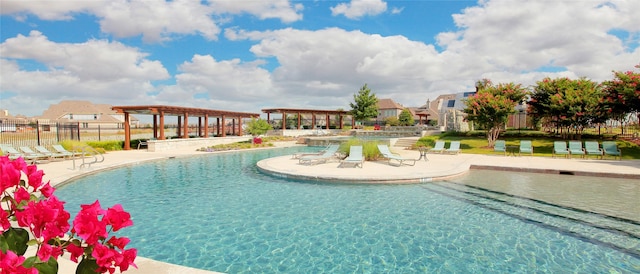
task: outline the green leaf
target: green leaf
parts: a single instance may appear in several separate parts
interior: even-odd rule
[[[54,274],[58,273],[58,265],[57,261],[54,257],[50,257],[48,261],[44,262],[40,261],[38,257],[37,256],[33,256],[28,258],[24,261],[23,266],[27,268],[36,268],[39,272],[39,274]]]
[[[0,238],[0,241],[4,241],[4,243],[0,243],[0,246],[4,247],[6,245],[7,249],[12,251],[19,255],[24,255],[27,249],[27,244],[29,240],[29,233],[25,229],[21,228],[11,228],[4,232],[2,238]]]
[[[91,259],[83,258],[81,262],[78,265],[76,270],[76,274],[93,274],[97,273],[98,266],[96,261],[95,259]]]

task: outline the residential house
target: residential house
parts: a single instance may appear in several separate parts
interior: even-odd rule
[[[78,123],[80,128],[123,128],[124,118],[124,114],[115,112],[109,104],[95,104],[89,101],[73,100],[66,100],[56,104],[51,105],[48,109],[44,111],[42,115],[36,118],[40,121],[47,122],[72,123]],[[140,121],[136,118],[131,116],[131,127],[138,127]]]
[[[381,122],[385,121],[385,119],[390,117],[394,117],[398,118],[400,114],[405,108],[405,107],[391,99],[379,99],[377,104],[378,108],[378,116],[376,117],[376,121],[380,121]]]

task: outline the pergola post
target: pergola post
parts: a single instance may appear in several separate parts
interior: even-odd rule
[[[300,130],[301,128],[301,114],[299,111],[297,114],[297,129]]]
[[[238,136],[242,136],[243,135],[242,128],[242,118],[240,117],[238,117]]]
[[[339,129],[343,129],[343,115],[339,115]]]
[[[184,114],[184,121],[183,128],[184,136],[183,134],[182,138],[189,138],[188,127],[188,114],[186,111]]]
[[[208,138],[209,134],[208,123],[209,125],[208,120],[208,114],[205,114],[204,119],[204,136],[202,137],[207,138]]]
[[[284,131],[286,128],[286,112],[283,111],[282,114],[282,130]]]
[[[164,112],[162,111],[160,111],[160,113],[159,120],[160,118],[159,127],[159,139],[161,140],[165,140],[165,135],[164,128],[165,130],[164,117]]]
[[[153,116],[153,138],[156,139],[158,138],[158,129],[157,120],[158,116],[159,115],[155,114]]]
[[[232,135],[237,136],[236,129],[236,119],[234,118],[230,119],[232,120]]]
[[[330,116],[327,112],[326,117],[326,129],[329,130],[330,128]]]
[[[124,112],[124,125],[125,135],[124,146],[124,150],[129,150],[131,149],[130,144],[131,139],[130,134],[131,134],[130,129],[130,116],[128,112]]]
[[[226,137],[226,122],[225,115],[222,115],[221,118],[221,131],[222,131],[220,136],[222,137]]]

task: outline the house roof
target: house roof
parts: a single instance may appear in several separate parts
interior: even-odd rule
[[[401,109],[399,110],[405,109],[405,107],[398,103],[397,103],[391,99],[379,99],[378,102],[378,109]]]
[[[111,109],[111,105],[105,104],[95,104],[89,101],[79,100],[65,100],[55,104],[50,105],[49,108],[44,111],[42,115],[36,118],[42,119],[46,119],[54,121],[59,121],[66,122],[77,121],[99,123],[118,123],[122,121],[113,116],[118,114]],[[65,117],[69,114],[86,115],[97,115],[97,119],[85,120],[71,120]]]

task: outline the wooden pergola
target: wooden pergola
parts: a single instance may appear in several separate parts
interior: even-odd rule
[[[271,117],[271,113],[277,113],[282,114],[282,130],[286,130],[286,114],[297,114],[297,130],[301,129],[301,114],[311,114],[312,118],[312,122],[311,127],[314,128],[316,127],[316,115],[324,115],[326,120],[326,128],[328,131],[330,124],[330,115],[338,115],[339,117],[338,127],[342,129],[344,125],[344,116],[349,115],[347,111],[339,110],[331,110],[309,109],[280,108],[275,108],[271,109],[262,109],[262,112],[267,114],[267,122],[270,123]],[[352,115],[352,128],[354,125],[354,120]]]
[[[419,117],[419,124],[422,125],[427,124],[428,120],[428,118],[430,115],[425,109],[424,111],[420,111],[415,114]],[[423,121],[423,116],[424,118],[424,124]]]
[[[165,116],[178,116],[178,136],[182,138],[189,138],[188,133],[188,125],[189,117],[198,117],[198,136],[207,138],[209,130],[209,118],[217,118],[217,133],[222,137],[226,137],[226,119],[232,119],[232,128],[235,133],[236,126],[236,119],[238,124],[238,136],[242,136],[242,118],[258,118],[261,114],[254,113],[238,112],[208,109],[185,107],[158,105],[142,105],[138,106],[113,106],[112,109],[118,113],[124,113],[124,125],[125,135],[124,150],[130,150],[131,131],[130,130],[130,114],[153,115],[153,137],[159,140],[165,140],[165,127],[164,120]]]

